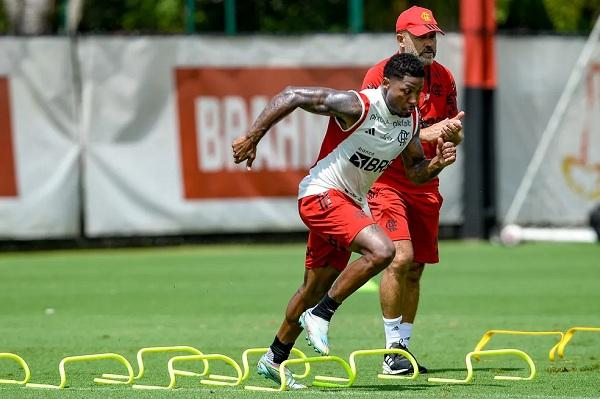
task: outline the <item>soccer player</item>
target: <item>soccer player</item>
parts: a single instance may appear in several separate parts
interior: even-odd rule
[[[253,165],[259,141],[273,125],[297,108],[331,117],[317,161],[299,185],[299,215],[309,230],[303,283],[288,303],[284,319],[269,350],[257,363],[258,373],[280,384],[279,365],[287,359],[296,339],[305,328],[309,342],[318,353],[329,354],[328,330],[331,317],[342,302],[366,282],[385,268],[394,259],[395,251],[393,243],[365,210],[367,192],[373,183],[400,153],[408,175],[414,182],[424,182],[434,177],[445,167],[453,163],[456,155],[454,144],[438,139],[435,157],[425,159],[419,139],[417,102],[423,83],[424,70],[422,62],[412,54],[398,54],[391,57],[384,66],[381,87],[356,92],[314,87],[288,87],[274,97],[261,113],[245,135],[238,138],[232,144],[235,163],[246,162],[248,169]],[[305,387],[294,380],[290,371],[286,370],[286,385],[292,389]],[[348,264],[352,251],[360,253],[362,257]]]
[[[383,274],[380,289],[380,298],[387,348],[408,349],[419,300],[420,282],[425,263],[438,263],[438,240],[439,214],[442,203],[438,177],[420,186],[407,178],[403,163],[397,162],[392,164],[376,182],[369,193],[368,200],[373,217],[393,241],[396,249],[395,258]],[[426,156],[435,155],[439,138],[459,144],[462,140],[462,128],[461,119],[465,113],[457,111],[456,88],[453,76],[449,70],[434,60],[436,53],[436,33],[442,33],[430,9],[414,6],[399,14],[396,25],[396,37],[400,53],[408,53],[416,55],[425,64],[424,88],[420,95],[418,104],[421,120],[420,139]],[[413,373],[412,364],[402,354],[384,355],[383,372],[396,375]],[[383,79],[383,71],[387,58],[374,66],[366,74],[362,88],[378,88]],[[426,368],[420,365],[419,372],[427,372]]]

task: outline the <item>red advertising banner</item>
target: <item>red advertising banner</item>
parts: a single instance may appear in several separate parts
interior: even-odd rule
[[[324,132],[327,117],[296,111],[277,124],[261,141],[252,171],[246,171],[244,166],[233,164],[231,145],[233,139],[245,133],[272,96],[288,86],[324,86],[342,90],[359,89],[367,67],[322,67],[278,68],[272,67],[238,68],[182,67],[175,70],[181,161],[184,197],[189,200],[202,199],[263,197],[285,197],[296,196],[299,183],[315,160]]]
[[[9,82],[6,77],[0,77],[0,197],[12,197],[17,196],[17,188],[13,149],[12,134],[11,109],[10,104]]]

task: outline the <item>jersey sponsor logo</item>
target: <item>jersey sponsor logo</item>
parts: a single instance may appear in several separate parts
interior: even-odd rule
[[[373,190],[372,189],[368,191],[367,195],[367,199],[370,201],[375,198],[377,197],[377,193]]]
[[[377,173],[382,173],[391,163],[391,161],[377,158],[373,156],[367,155],[357,151],[349,158],[349,162],[358,168],[365,171]]]
[[[392,127],[408,127],[410,126],[412,122],[409,118],[404,118],[392,121],[383,118],[381,115],[377,114],[372,114],[369,118],[369,120],[374,121],[376,121],[385,125],[392,125]]]
[[[430,88],[430,92],[435,96],[439,96],[438,97],[442,95],[442,85],[438,83],[433,83]]]
[[[398,227],[398,224],[396,220],[392,219],[388,219],[385,226],[388,231],[393,232],[397,231]]]
[[[324,211],[328,209],[333,205],[329,192],[324,192],[326,193],[318,194],[318,200],[321,211]]]
[[[363,202],[363,198],[358,196],[354,193],[350,191],[345,188],[343,190],[345,194],[346,194],[352,198],[359,202]]]
[[[410,132],[409,132],[405,130],[401,130],[399,134],[398,135],[397,139],[401,146],[405,145],[411,135]]]
[[[369,119],[369,120],[373,121],[374,120],[381,123],[386,124],[386,125],[390,123],[389,121],[385,119],[381,116],[377,114],[372,114]]]
[[[403,130],[397,135],[395,130],[379,136],[376,136],[375,131],[375,129],[369,129],[369,132],[366,131],[364,132],[374,136],[383,141],[387,143],[390,143],[396,140],[402,145],[406,142],[406,138],[409,133],[407,131]]]
[[[375,130],[374,128],[370,128],[370,129],[365,130],[365,133],[372,136],[375,136]]]
[[[381,138],[382,140],[388,143],[392,142],[397,138],[392,135],[392,132],[391,132],[381,136]]]

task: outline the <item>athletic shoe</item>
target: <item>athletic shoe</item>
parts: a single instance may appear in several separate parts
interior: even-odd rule
[[[268,358],[267,354],[264,354],[259,360],[257,364],[257,370],[258,374],[264,376],[264,377],[273,381],[277,384],[281,386],[281,382],[279,369],[279,365],[274,363]],[[295,380],[293,376],[291,371],[286,367],[284,372],[285,376],[286,387],[290,389],[303,389],[307,387],[299,383]]]
[[[313,315],[311,310],[315,308],[311,308],[302,313],[299,320],[302,327],[306,330],[307,336],[308,344],[313,346],[316,352],[320,353],[322,355],[329,355],[329,350],[328,335],[329,322],[320,317]]]
[[[383,374],[396,375],[404,375],[413,373],[414,369],[411,362],[404,356],[400,354],[391,353],[393,354],[385,354],[383,364]],[[412,354],[402,343],[396,342],[391,345],[390,348],[401,349],[406,351]],[[421,365],[417,362],[419,369],[419,373],[423,374],[427,373],[427,369]]]

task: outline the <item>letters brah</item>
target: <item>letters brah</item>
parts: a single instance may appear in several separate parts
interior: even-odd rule
[[[181,67],[174,71],[176,84],[183,191],[186,200],[261,197],[293,197],[297,195],[298,185],[316,159],[328,121],[325,117],[298,110],[276,125],[271,133],[261,141],[252,171],[245,171],[245,165],[235,165],[232,157],[231,142],[237,137],[244,134],[271,97],[287,86],[320,86],[336,88],[342,90],[360,87],[365,68],[314,67],[300,68],[269,68],[263,67],[247,68]]]

